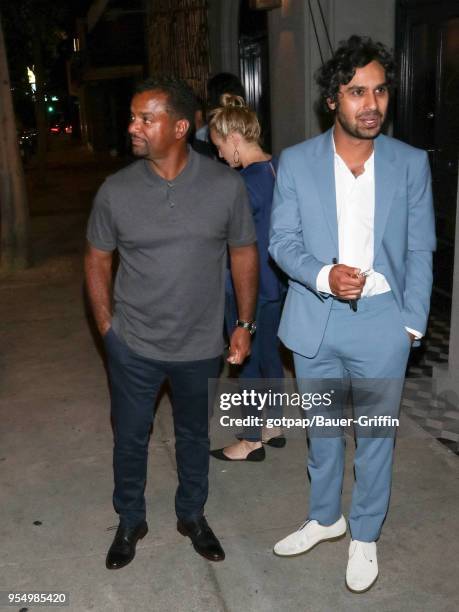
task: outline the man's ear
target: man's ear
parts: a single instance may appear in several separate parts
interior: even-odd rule
[[[176,122],[175,129],[175,133],[177,141],[178,140],[186,137],[190,128],[190,122],[186,119],[181,119]]]
[[[336,110],[336,102],[331,98],[327,98],[326,101],[328,108],[333,111]]]

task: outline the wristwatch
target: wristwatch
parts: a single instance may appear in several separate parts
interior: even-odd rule
[[[243,328],[249,331],[249,332],[252,336],[255,333],[256,329],[256,323],[255,321],[249,322],[238,319],[236,322],[236,326],[239,327]]]

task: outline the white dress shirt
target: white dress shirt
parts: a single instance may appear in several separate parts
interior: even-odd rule
[[[339,263],[358,268],[368,274],[362,292],[362,297],[368,297],[388,292],[391,288],[384,275],[373,270],[374,248],[374,221],[375,199],[374,153],[365,161],[363,173],[355,177],[341,157],[337,154],[335,149],[334,162],[339,250]],[[332,294],[329,283],[329,273],[334,264],[323,266],[318,275],[316,281],[317,291]],[[413,334],[418,339],[422,337],[420,333],[407,327],[406,330]]]

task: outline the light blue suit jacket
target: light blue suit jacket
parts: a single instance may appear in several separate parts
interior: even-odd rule
[[[316,291],[316,277],[324,265],[333,263],[335,257],[339,262],[337,213],[334,170],[334,153],[331,129],[325,133],[287,149],[281,154],[273,202],[269,251],[279,266],[289,277],[289,289],[279,330],[279,336],[285,345],[295,352],[308,357],[315,356],[322,340],[333,300]],[[381,134],[375,140],[375,159],[374,270],[383,274],[390,285],[406,326],[425,334],[429,309],[432,283],[432,253],[435,249],[435,226],[432,199],[430,170],[426,152]]]

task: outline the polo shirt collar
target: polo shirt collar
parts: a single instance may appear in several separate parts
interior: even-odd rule
[[[148,160],[144,159],[141,162],[144,176],[147,182],[152,185],[171,185],[178,186],[187,183],[194,175],[196,173],[199,162],[199,155],[188,145],[187,147],[188,157],[186,165],[178,175],[172,180],[167,180],[156,173],[152,168]]]

